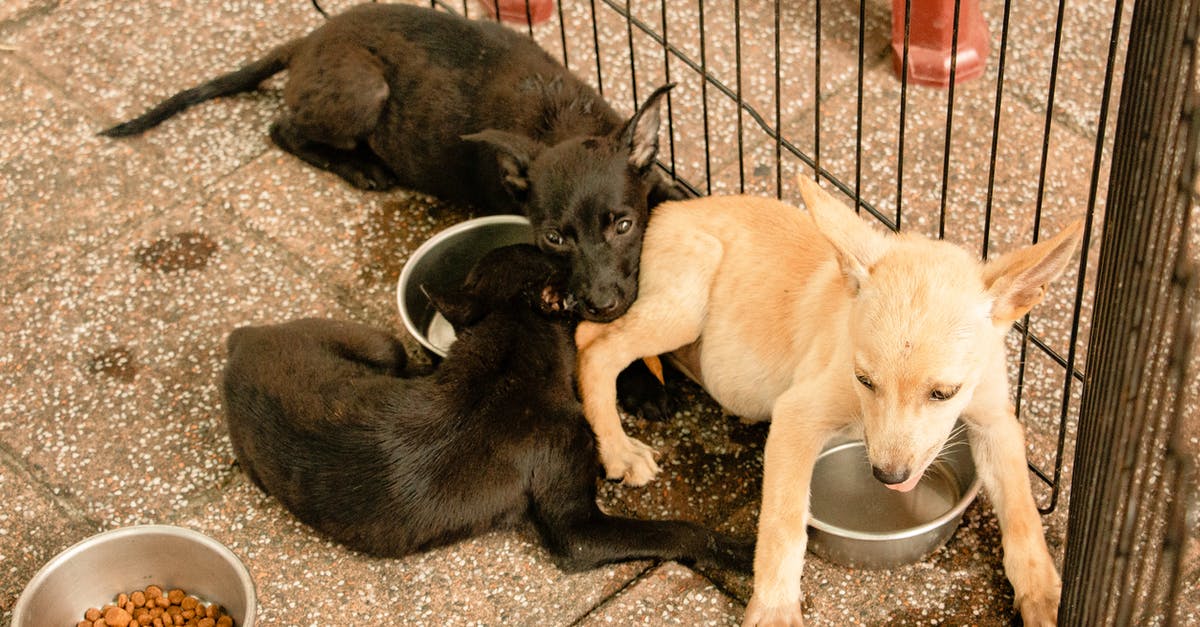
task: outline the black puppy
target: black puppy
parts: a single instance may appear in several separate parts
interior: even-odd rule
[[[415,6],[366,3],[336,16],[308,35],[285,44],[240,69],[173,96],[138,118],[103,131],[108,136],[136,135],[197,102],[254,89],[263,80],[287,68],[289,74],[284,93],[287,110],[271,127],[271,137],[279,147],[364,189],[385,189],[397,184],[490,212],[525,214],[531,219],[541,249],[571,259],[569,289],[581,302],[584,318],[606,322],[622,315],[636,297],[639,256],[649,206],[684,194],[652,168],[658,148],[659,105],[669,86],[656,90],[627,122],[592,90],[528,38],[503,26]]]
[[[427,377],[404,378],[405,354],[399,342],[385,332],[354,323],[307,319],[274,326],[237,328],[229,337],[224,392],[229,432],[240,465],[255,483],[278,499],[301,520],[350,547],[376,555],[397,556],[465,538],[527,515],[532,519],[559,566],[574,571],[609,562],[641,558],[678,559],[749,571],[753,544],[737,541],[690,522],[637,520],[604,515],[595,503],[598,466],[593,438],[575,395],[573,324],[561,297],[562,263],[525,244],[495,250],[475,267],[461,292],[433,298],[440,311],[456,328],[458,339],[436,371]]]

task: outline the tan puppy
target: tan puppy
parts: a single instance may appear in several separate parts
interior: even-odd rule
[[[645,236],[638,298],[624,316],[608,324],[582,323],[577,332],[581,394],[608,476],[641,486],[658,472],[652,449],[622,432],[615,396],[615,377],[632,360],[674,351],[674,359],[728,411],[749,420],[773,420],[765,448],[763,494],[754,568],[754,590],[743,625],[802,625],[800,578],[806,551],[810,480],[815,459],[830,436],[847,428],[863,432],[876,478],[896,490],[911,490],[943,445],[959,415],[968,425],[974,460],[1003,531],[1004,565],[1025,625],[1055,625],[1061,583],[1046,545],[1027,476],[1023,430],[1010,405],[1003,339],[1013,322],[1041,301],[1047,286],[1072,259],[1083,228],[1080,220],[1053,238],[983,263],[952,244],[913,235],[881,234],[810,180],[800,180],[808,213],[766,197],[715,197],[663,204],[656,209]]]

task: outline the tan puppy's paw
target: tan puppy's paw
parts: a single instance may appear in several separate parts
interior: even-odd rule
[[[1038,594],[1032,594],[1017,599],[1016,603],[1024,624],[1028,627],[1055,627],[1057,623],[1057,616],[1060,598],[1060,587],[1052,586],[1048,589]]]
[[[643,486],[655,477],[660,470],[656,462],[654,449],[639,440],[622,435],[621,437],[599,442],[599,455],[607,476],[611,480],[621,479],[625,485],[636,487]]]
[[[803,618],[800,601],[777,607],[765,607],[756,595],[752,597],[749,603],[741,627],[803,627],[805,623]]]
[[[1062,585],[1061,579],[1047,553],[1043,556],[1038,552],[1025,553],[1027,559],[1018,559],[1022,554],[1014,551],[1010,556],[1006,554],[1005,567],[1014,589],[1015,597],[1014,604],[1021,615],[1025,625],[1033,627],[1052,627],[1056,625]]]

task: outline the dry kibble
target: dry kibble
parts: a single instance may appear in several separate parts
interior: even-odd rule
[[[132,616],[122,608],[118,607],[114,607],[105,612],[104,617],[105,622],[111,627],[127,627],[132,618]]]
[[[235,627],[232,619],[219,604],[203,604],[198,597],[188,595],[183,590],[173,589],[165,593],[157,586],[148,586],[145,590],[119,594],[115,603],[109,603],[100,608],[89,608],[76,627],[152,627]]]

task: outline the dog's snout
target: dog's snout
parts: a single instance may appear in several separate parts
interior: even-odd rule
[[[619,304],[618,300],[614,297],[610,298],[598,303],[593,303],[589,302],[587,306],[588,313],[599,316],[604,316],[612,313],[618,308]]]
[[[910,470],[906,468],[885,469],[878,466],[872,465],[873,476],[882,483],[888,485],[903,484],[910,476]]]

